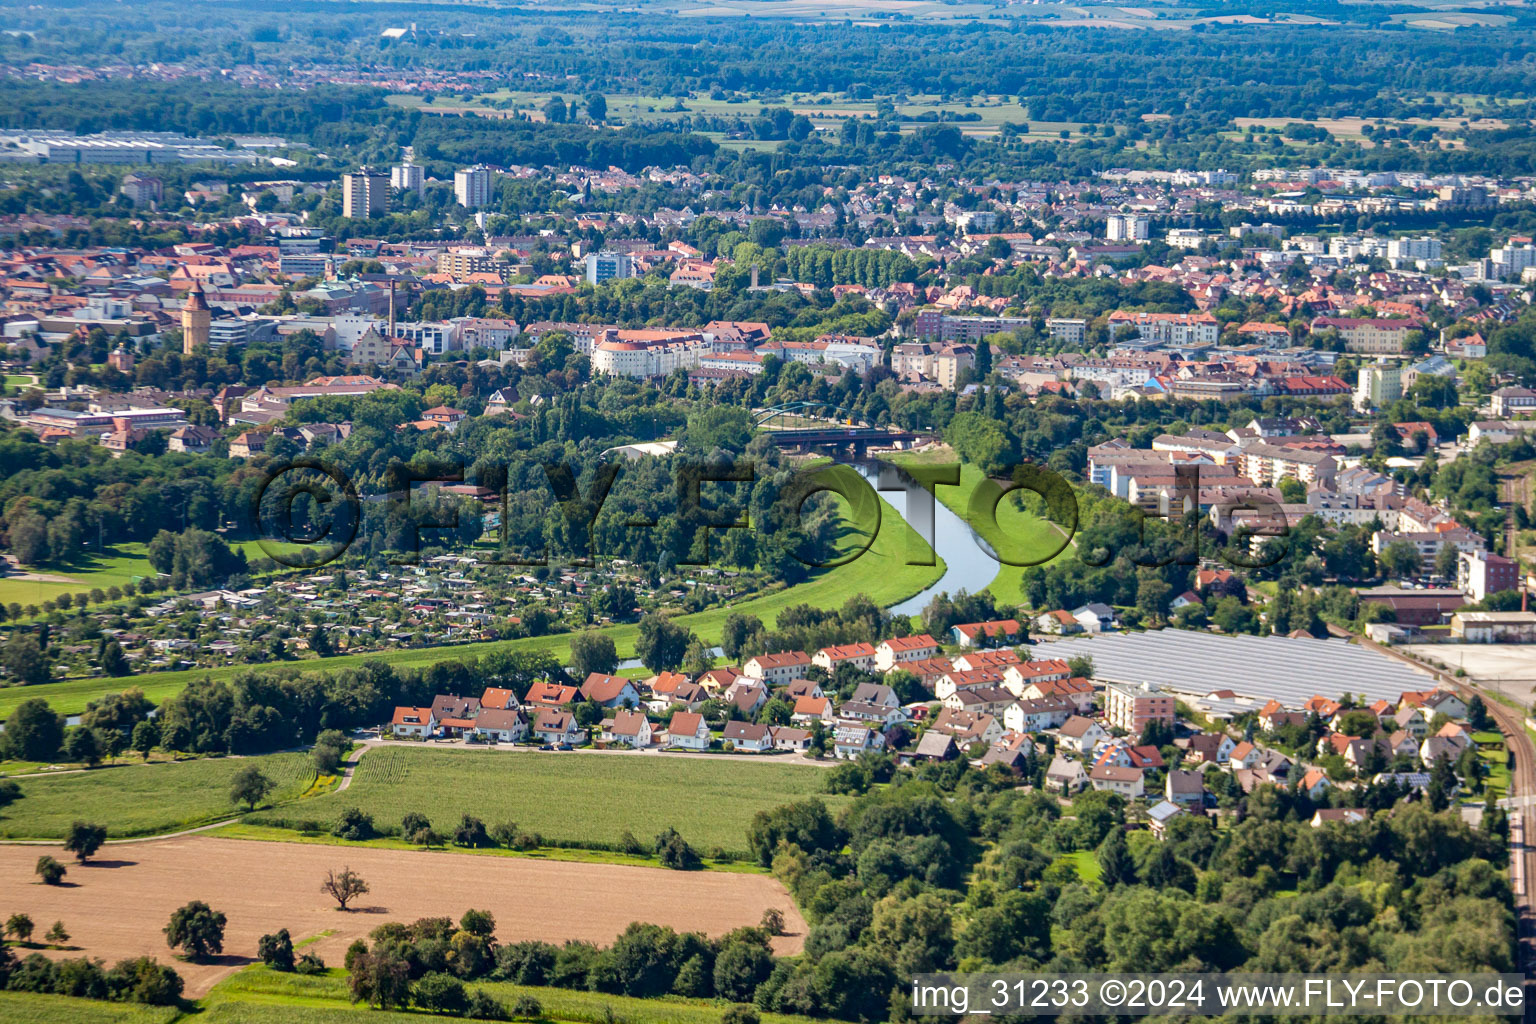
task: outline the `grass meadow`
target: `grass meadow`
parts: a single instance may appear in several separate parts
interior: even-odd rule
[[[19,777],[22,797],[0,811],[0,839],[60,839],[74,820],[86,820],[107,826],[110,839],[151,835],[202,825],[239,814],[245,809],[229,800],[230,781],[240,769],[255,762],[277,786],[265,802],[272,805],[297,799],[309,789],[316,776],[308,754],[288,753],[252,758],[218,758],[159,764],[106,767],[78,773]]]
[[[349,1003],[345,974],[340,969],[309,977],[274,972],[262,967],[250,967],[218,984],[202,1002],[206,1009],[199,1019],[217,1024],[353,1024],[363,1012],[367,1021],[399,1022],[423,1020],[420,1015],[375,1011]],[[569,1024],[717,1024],[729,1004],[720,1001],[671,997],[650,1000],[576,990],[525,986],[499,982],[468,982],[467,989],[482,988],[509,1007],[519,996],[529,995],[541,1002],[544,1020]],[[809,1024],[809,1018],[766,1013],[759,1015],[764,1024]]]
[[[246,822],[291,826],[297,821],[314,821],[328,827],[346,809],[355,807],[373,816],[377,825],[398,826],[406,812],[427,814],[439,832],[448,833],[465,813],[480,817],[489,827],[506,821],[540,834],[548,845],[603,848],[619,843],[626,830],[646,844],[666,827],[676,828],[701,854],[718,847],[730,853],[746,852],[746,829],[755,812],[819,794],[825,770],[810,766],[744,763],[725,756],[707,758],[530,752],[498,752],[385,746],[370,751],[360,760],[349,789],[312,802],[254,814]],[[839,807],[846,798],[824,796],[830,806]]]
[[[0,991],[0,1019],[10,1024],[167,1024],[179,1015],[175,1007],[158,1007],[20,992]]]

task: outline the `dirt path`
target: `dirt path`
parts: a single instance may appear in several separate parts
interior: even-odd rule
[[[113,849],[85,866],[70,862],[64,887],[38,884],[33,871],[38,850],[19,846],[0,847],[0,892],[6,893],[6,913],[26,913],[42,927],[62,920],[79,951],[44,953],[54,957],[92,956],[109,961],[145,954],[171,961],[161,929],[174,909],[191,900],[203,900],[227,915],[224,954],[214,964],[177,964],[192,998],[202,995],[221,978],[253,960],[259,936],[287,927],[296,939],[332,932],[309,947],[331,965],[339,965],[349,943],[386,921],[409,921],[428,916],[458,916],[471,907],[493,912],[501,942],[528,940],[609,942],[633,920],[716,934],[759,922],[765,909],[775,907],[784,914],[789,935],[773,940],[776,952],[790,955],[801,950],[807,925],[782,884],[767,875],[718,872],[678,872],[655,868],[545,861],[531,858],[263,842],[190,836],[144,842],[130,849]],[[350,866],[371,885],[356,912],[342,913],[318,887],[327,870]]]

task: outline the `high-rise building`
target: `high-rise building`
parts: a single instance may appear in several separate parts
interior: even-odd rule
[[[633,263],[629,254],[621,252],[601,252],[587,255],[586,260],[586,278],[589,283],[598,284],[609,280],[631,278],[634,274]]]
[[[468,209],[477,209],[488,204],[491,197],[492,170],[484,165],[476,165],[456,171],[454,181],[456,197],[458,204]]]
[[[181,316],[184,355],[191,355],[197,347],[207,347],[209,340],[211,317],[211,310],[206,300],[200,281],[194,281],[192,288],[182,307]]]
[[[424,177],[422,168],[409,161],[391,168],[391,185],[394,190],[413,192],[419,196],[424,193]]]
[[[1150,236],[1150,219],[1144,216],[1115,214],[1109,216],[1107,221],[1106,236],[1109,241],[1147,241]]]
[[[369,168],[361,168],[360,170],[343,176],[343,215],[347,218],[365,219],[379,213],[389,212],[390,204],[390,178]]]

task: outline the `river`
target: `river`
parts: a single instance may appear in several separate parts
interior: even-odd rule
[[[891,488],[880,492],[881,496],[923,538],[933,544],[938,556],[945,563],[945,572],[933,585],[890,608],[891,613],[902,615],[918,614],[936,594],[946,592],[952,595],[962,589],[974,594],[989,585],[1001,567],[988,544],[958,515],[933,497],[909,475],[889,463],[865,462],[853,466],[873,486],[880,489],[882,470],[885,477],[884,486]]]

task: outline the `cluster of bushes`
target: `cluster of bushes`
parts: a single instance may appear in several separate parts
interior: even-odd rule
[[[359,939],[348,948],[345,961],[352,1000],[384,1009],[405,1009],[413,1005],[431,1012],[491,1020],[509,1020],[513,1016],[540,1017],[543,1009],[533,1000],[519,1000],[510,1009],[481,988],[470,993],[462,982],[492,975],[495,965],[494,917],[486,911],[468,910],[456,926],[450,918],[423,918],[409,925],[394,923],[383,924],[371,933],[372,944]]]
[[[627,831],[614,844],[590,841],[568,842],[548,838],[537,832],[523,829],[516,822],[504,822],[489,826],[480,818],[465,814],[454,827],[439,830],[425,814],[413,811],[404,815],[399,826],[376,822],[372,815],[357,808],[347,808],[331,826],[317,820],[262,817],[263,824],[314,834],[326,833],[355,843],[378,838],[399,838],[427,848],[451,845],[468,849],[501,849],[527,851],[549,846],[567,846],[644,856],[656,856],[663,866],[677,870],[697,870],[703,866],[704,857],[673,828],[666,828],[649,846]],[[708,850],[708,858],[719,861],[734,859],[734,855],[720,848]]]
[[[759,985],[769,978],[776,964],[770,948],[770,934],[783,928],[782,914],[766,914],[763,927],[744,927],[714,940],[698,932],[679,933],[664,926],[634,922],[607,948],[575,940],[559,946],[538,940],[499,946],[494,937],[494,919],[488,912],[468,910],[456,927],[450,918],[425,918],[410,924],[386,923],[348,949],[346,963],[353,1000],[382,1008],[404,1008],[412,1005],[437,1012],[488,1019],[539,1015],[536,1000],[520,1000],[507,1009],[482,990],[469,993],[463,982],[482,979],[584,990],[643,998],[670,994],[750,1003]]]
[[[321,958],[309,952],[296,957],[290,934],[286,928],[275,933],[264,935],[258,940],[258,956],[265,965],[273,970],[297,973],[303,975],[315,975],[324,973],[326,966]]]
[[[18,963],[8,948],[0,945],[0,986],[10,991],[63,995],[72,997],[156,1005],[176,1005],[183,990],[183,980],[173,968],[161,964],[149,957],[122,960],[110,969],[104,969],[104,962],[87,958],[52,960],[40,953],[33,953]]]

